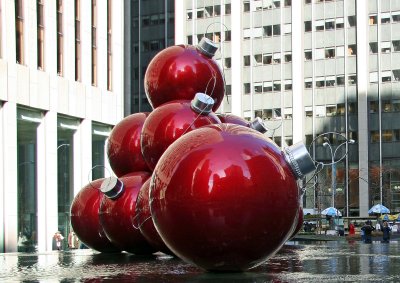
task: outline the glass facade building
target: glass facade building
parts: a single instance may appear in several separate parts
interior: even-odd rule
[[[400,86],[400,28],[400,0],[303,0],[299,1],[245,0],[238,1],[220,0],[193,0],[176,3],[175,12],[176,22],[181,24],[176,26],[176,43],[197,44],[204,35],[218,43],[219,50],[214,58],[219,61],[225,75],[227,96],[219,111],[238,115],[248,119],[260,116],[270,129],[266,134],[283,148],[301,140],[307,145],[314,159],[328,164],[332,162],[330,153],[319,136],[326,132],[333,150],[345,157],[333,167],[327,165],[309,184],[303,199],[304,208],[313,208],[320,211],[333,203],[346,216],[367,216],[369,207],[381,202],[393,212],[400,212],[400,132],[397,120],[400,116],[400,96],[398,90]],[[354,144],[340,142],[340,137],[356,140]]]

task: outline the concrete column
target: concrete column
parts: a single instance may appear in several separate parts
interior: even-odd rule
[[[38,126],[37,133],[37,185],[38,229],[37,233],[38,241],[38,251],[41,252],[52,250],[52,237],[54,232],[58,230],[58,216],[57,175],[58,166],[57,165],[57,113],[49,110],[43,118],[43,122]]]
[[[369,195],[368,184],[363,180],[368,180],[368,113],[367,98],[368,76],[369,65],[368,64],[369,53],[368,46],[368,1],[357,0],[356,5],[357,31],[357,78],[358,100],[358,138],[359,162],[359,198],[360,216],[363,217],[368,216],[369,202]]]
[[[0,201],[2,209],[2,217],[0,218],[2,223],[2,229],[4,229],[4,242],[5,252],[16,252],[17,250],[18,227],[17,194],[17,129],[17,112],[16,103],[12,102],[5,102],[0,110],[1,121],[0,126],[3,133],[7,133],[7,136],[3,135],[0,141],[0,148],[2,152],[1,164],[0,168],[2,172],[2,177],[0,180],[0,191],[3,197]]]
[[[175,1],[175,27],[179,27],[180,28],[175,28],[175,45],[180,44],[186,44],[186,23],[187,25],[186,18],[186,2],[188,1]]]
[[[231,1],[231,16],[232,20],[231,29],[231,43],[232,49],[231,53],[232,63],[231,73],[232,77],[232,113],[241,117],[243,116],[242,101],[243,86],[242,75],[242,15],[242,1]]]
[[[304,34],[303,28],[304,24],[303,15],[303,1],[292,1],[292,70],[293,116],[293,144],[303,140],[304,132],[303,134],[304,124],[304,108],[302,95],[304,86],[304,46],[303,48],[304,40],[303,38]]]

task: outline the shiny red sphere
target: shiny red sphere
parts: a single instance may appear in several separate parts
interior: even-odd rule
[[[215,60],[200,53],[194,46],[188,45],[176,45],[167,48],[159,52],[150,62],[145,73],[144,84],[145,91],[150,104],[155,108],[168,101],[184,99],[189,100],[193,99],[197,92],[205,93],[213,98],[215,103],[212,111],[216,111],[222,102],[225,90],[225,82],[220,68]]]
[[[71,205],[71,225],[78,238],[88,247],[101,252],[117,252],[122,251],[111,243],[105,234],[99,220],[99,209],[103,195],[100,190],[100,187],[104,179],[98,179],[83,187],[75,197]]]
[[[99,218],[105,233],[108,238],[115,246],[124,251],[140,255],[149,254],[156,252],[143,236],[138,228],[133,226],[133,220],[136,216],[135,214],[136,200],[140,189],[144,183],[150,176],[150,174],[146,172],[134,172],[119,178],[124,183],[124,190],[116,199],[111,199],[104,195],[102,201],[99,212]]]
[[[293,230],[293,224],[298,212],[300,192],[294,175],[281,150],[272,141],[256,131],[239,125],[227,124],[217,124],[197,129],[183,136],[171,145],[162,156],[153,173],[150,189],[150,207],[154,223],[161,237],[169,248],[179,257],[204,269],[214,271],[243,271],[263,263],[283,245]]]
[[[243,125],[241,126],[249,127],[249,121],[245,120],[245,119],[240,117],[233,114],[217,114],[218,117],[221,121],[221,123],[230,123],[238,125]]]
[[[107,154],[110,165],[116,176],[120,177],[131,172],[142,171],[150,171],[150,170],[142,156],[140,144],[140,136],[143,125],[149,113],[135,113],[124,118],[113,128],[108,139],[107,148]]]
[[[178,100],[166,103],[152,111],[144,123],[141,135],[141,147],[143,156],[149,168],[154,169],[160,157],[173,142],[183,135],[197,128],[207,125],[220,123],[220,121],[216,114],[212,112],[206,115],[200,114],[195,111],[191,108],[191,101],[187,100]]]
[[[158,251],[168,254],[172,255],[173,254],[169,248],[165,244],[158,233],[155,227],[151,216],[149,200],[150,179],[148,179],[143,185],[138,195],[136,203],[136,213],[135,211],[136,218],[134,221],[134,225],[139,228],[141,233],[150,244],[154,248]]]

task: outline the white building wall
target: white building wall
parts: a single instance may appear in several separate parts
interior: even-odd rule
[[[91,1],[81,1],[81,10],[82,82],[75,82],[75,32],[74,5],[64,5],[64,77],[57,76],[56,1],[45,1],[44,9],[45,25],[45,69],[41,71],[37,70],[37,21],[36,1],[24,1],[25,65],[16,64],[15,19],[15,0],[0,0],[2,28],[1,38],[0,79],[0,98],[2,105],[0,109],[0,172],[0,208],[0,227],[4,227],[4,231],[0,228],[0,240],[4,239],[4,244],[0,241],[0,251],[3,247],[7,252],[16,251],[17,243],[17,108],[22,106],[41,111],[44,115],[37,132],[37,157],[38,217],[38,250],[43,251],[51,249],[51,237],[57,229],[57,118],[59,114],[82,120],[75,137],[74,152],[80,153],[74,155],[74,193],[88,183],[88,178],[92,165],[91,157],[92,121],[112,125],[118,123],[123,117],[123,1],[112,1],[113,91],[107,91],[107,0],[98,1],[99,16],[98,27],[98,87],[91,86]]]

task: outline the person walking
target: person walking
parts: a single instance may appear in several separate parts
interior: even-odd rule
[[[349,228],[349,235],[354,235],[355,233],[355,225],[351,222],[350,221]]]
[[[368,219],[365,223],[365,224],[361,229],[364,233],[364,243],[372,243],[372,231],[376,230],[374,229],[376,228],[372,226],[372,222],[369,220]]]
[[[390,239],[390,237],[391,227],[389,226],[387,221],[384,221],[381,229],[383,233],[383,238],[382,242],[385,243],[389,243]]]
[[[72,231],[69,233],[68,240],[68,245],[69,249],[75,249],[79,248],[79,240],[74,231]]]
[[[53,242],[55,242],[55,249],[60,250],[62,250],[62,242],[64,238],[60,231],[58,231],[54,234],[53,238]]]

